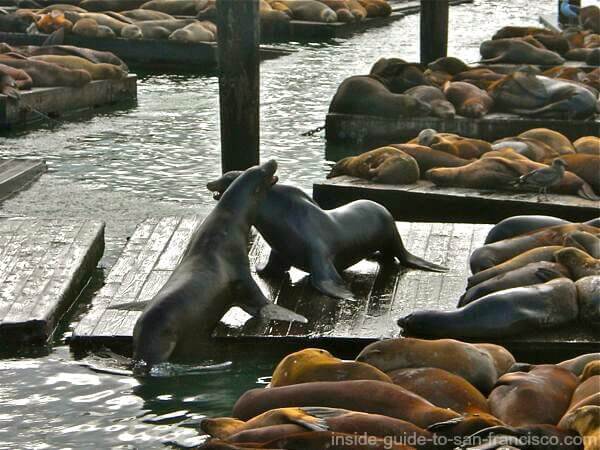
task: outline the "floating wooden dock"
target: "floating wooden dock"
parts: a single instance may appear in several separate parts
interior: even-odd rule
[[[20,190],[26,187],[38,178],[48,169],[44,161],[35,159],[0,159],[0,201],[10,196]]]
[[[569,195],[548,194],[548,200],[538,201],[537,192],[505,192],[477,189],[446,187],[437,187],[430,181],[422,180],[410,185],[390,185],[380,184],[349,176],[340,176],[313,184],[313,195],[318,204],[327,210],[360,199],[367,199],[375,201],[387,207],[397,220],[449,222],[496,223],[510,216],[537,214],[557,216],[575,222],[586,221],[600,216],[600,203]]]
[[[472,251],[483,243],[491,225],[423,223],[397,223],[406,246],[410,251],[431,261],[449,267],[451,271],[445,274],[406,269],[395,265],[384,266],[373,260],[365,260],[345,271],[343,275],[357,300],[339,300],[322,295],[312,288],[305,273],[292,269],[289,277],[266,279],[253,275],[262,290],[279,304],[306,316],[310,320],[307,324],[267,322],[252,318],[238,308],[232,308],[215,328],[214,337],[227,344],[243,345],[268,340],[270,344],[299,345],[339,345],[361,347],[372,340],[399,335],[396,318],[425,307],[452,311],[465,288],[468,275],[468,258]],[[185,251],[193,231],[203,220],[199,217],[148,219],[136,229],[123,253],[107,277],[105,285],[93,301],[91,309],[76,326],[69,343],[77,351],[100,347],[107,347],[120,352],[130,352],[134,325],[141,312],[106,308],[121,303],[150,300],[167,280]],[[566,355],[598,346],[600,342],[582,327],[578,326],[550,334],[508,338],[501,343],[511,348],[532,349],[537,352],[559,351]],[[269,248],[262,238],[256,236],[249,253],[251,270],[268,258]]]
[[[600,135],[600,118],[597,114],[592,120],[567,120],[526,118],[511,114],[497,113],[489,114],[481,119],[474,119],[459,117],[448,120],[434,117],[391,118],[374,116],[328,113],[326,119],[326,138],[329,142],[340,143],[388,144],[404,142],[417,136],[423,129],[432,128],[439,132],[454,133],[462,136],[492,141],[506,137],[515,136],[525,131],[535,128],[549,128],[563,134],[573,141],[584,136],[595,136]]]
[[[137,76],[130,74],[123,80],[97,80],[80,87],[60,87],[36,88],[26,91],[21,91],[21,98],[16,100],[0,94],[0,128],[14,128],[26,126],[45,120],[49,117],[53,118],[66,117],[75,113],[96,108],[102,106],[109,106],[121,103],[134,102],[137,97]]]
[[[218,63],[216,43],[201,43],[189,44],[167,40],[132,40],[120,38],[91,38],[74,35],[67,35],[63,44],[111,52],[120,58],[131,68],[149,71],[158,71],[184,73],[189,72],[207,71],[215,69]],[[49,36],[44,34],[32,35],[21,33],[8,33],[0,32],[0,41],[14,46],[23,45],[42,45]],[[271,59],[290,54],[290,51],[273,47],[261,46],[260,53],[261,59]]]
[[[86,220],[17,218],[0,220],[0,348],[10,342],[43,344],[50,338],[62,314],[73,304],[88,281],[104,251],[104,224],[98,221]]]

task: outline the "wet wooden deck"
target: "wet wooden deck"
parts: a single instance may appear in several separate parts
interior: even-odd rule
[[[21,98],[17,101],[6,96],[0,94],[0,128],[17,128],[31,125],[46,120],[48,116],[54,119],[72,116],[75,113],[87,110],[92,110],[98,107],[115,105],[121,103],[134,102],[137,97],[137,77],[131,74],[123,80],[97,80],[80,87],[62,87],[34,88],[28,91],[21,91]]]
[[[44,343],[50,338],[62,314],[73,304],[88,281],[104,251],[104,224],[98,221],[86,220],[15,218],[0,220],[0,347],[12,342],[23,343]]]
[[[400,118],[396,119],[373,116],[328,113],[326,119],[326,138],[328,142],[339,143],[362,143],[387,145],[391,143],[404,142],[417,136],[423,129],[432,128],[439,132],[454,133],[464,136],[492,141],[506,137],[515,136],[525,131],[535,128],[550,128],[563,134],[573,141],[584,136],[595,136],[600,135],[600,118],[597,114],[593,120],[567,120],[524,118],[513,114],[492,113],[481,119],[469,119],[460,116],[450,120],[432,117]]]
[[[313,196],[320,206],[326,209],[334,208],[358,199],[369,199],[382,204],[388,208],[397,220],[486,223],[496,223],[505,218],[516,215],[539,214],[556,216],[576,222],[589,220],[600,215],[600,204],[577,196],[549,194],[548,199],[538,202],[537,193],[521,192],[500,192],[465,188],[437,187],[431,181],[422,180],[412,185],[390,185],[380,184],[349,176],[340,176],[313,184]]]
[[[38,178],[48,169],[44,161],[35,159],[0,159],[0,201],[26,187]]]

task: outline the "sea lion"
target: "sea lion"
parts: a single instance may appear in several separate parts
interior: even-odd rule
[[[565,368],[573,373],[577,376],[581,375],[587,364],[594,361],[600,361],[600,352],[596,353],[592,353],[584,354],[568,360],[563,361],[557,364],[559,366]]]
[[[145,9],[132,9],[134,10],[123,11],[121,14],[124,16],[136,21],[161,20],[172,20],[176,18],[164,12]]]
[[[534,450],[583,450],[580,443],[581,437],[575,432],[561,429],[554,425],[539,424],[516,427],[511,427],[504,425],[491,427],[480,431],[467,437],[468,442],[484,442],[479,446],[470,448],[474,450],[492,449],[505,450],[521,449]],[[517,447],[507,446],[508,443],[513,443]]]
[[[173,355],[193,348],[197,350],[200,343],[209,338],[214,325],[233,303],[240,302],[240,306],[253,315],[295,318],[301,321],[306,319],[271,303],[264,295],[251,276],[247,254],[249,231],[259,205],[272,185],[277,181],[274,174],[278,164],[273,160],[248,169],[235,181],[219,203],[195,231],[189,246],[182,259],[165,284],[150,302],[118,305],[115,309],[145,308],[135,325],[133,335],[133,358],[137,363],[136,370],[144,371],[159,363],[169,360]],[[222,232],[223,220],[227,220],[230,227],[227,233]]]
[[[120,18],[116,18],[112,15],[101,13],[79,13],[72,11],[64,11],[65,17],[75,25],[79,21],[83,19],[91,19],[96,22],[98,26],[105,26],[111,29],[117,36],[120,35],[124,27],[131,25],[132,21],[128,18],[121,16],[116,16]]]
[[[473,251],[470,258],[470,266],[473,274],[497,265],[533,248],[556,245],[561,245],[568,234],[574,231],[584,231],[593,234],[598,234],[598,229],[589,225],[573,223],[574,224],[558,225],[531,232],[525,235],[517,236],[490,244],[487,244]]]
[[[524,37],[530,35],[535,35],[541,33],[551,33],[547,28],[540,27],[524,26],[505,26],[496,31],[492,38],[492,40],[511,38],[518,37]]]
[[[29,75],[23,70],[0,64],[0,73],[10,77],[14,82],[16,88],[20,90],[26,90],[30,89],[33,85],[33,81]]]
[[[596,109],[596,98],[586,87],[566,80],[548,78],[524,71],[517,71],[490,85],[488,92],[494,100],[495,106],[501,111],[523,115],[527,115],[551,118],[564,118],[569,119],[586,118],[594,114]]]
[[[137,9],[148,0],[83,0],[79,5],[80,9],[84,9],[84,12],[100,12],[109,11],[120,12]]]
[[[475,413],[482,412],[489,413],[486,399],[480,391],[463,378],[442,369],[434,368],[410,368],[395,370],[387,373],[394,383],[424,398],[437,406],[450,409],[459,413]]]
[[[421,65],[413,63],[409,63],[399,58],[381,58],[373,64],[370,70],[370,75],[381,78],[387,81],[387,86],[390,91],[397,94],[404,93],[409,89],[415,87],[430,84],[423,72]]]
[[[350,5],[344,0],[319,0],[333,10],[336,14],[339,22],[354,22],[355,18],[350,9]]]
[[[343,361],[325,350],[308,348],[288,355],[279,363],[272,374],[271,387],[277,387],[316,381],[335,381],[368,379],[388,382],[392,382],[389,376],[374,367],[367,364],[354,361]]]
[[[55,3],[57,4],[52,4],[45,7],[37,11],[38,14],[43,14],[48,13],[55,10],[64,11],[73,11],[83,13],[90,11],[85,9],[81,7],[71,4],[67,4]]]
[[[594,405],[589,405],[569,411],[561,420],[559,424],[559,428],[567,430],[571,430],[576,432],[583,437],[585,450],[599,450],[600,434],[600,406]]]
[[[582,81],[585,84],[595,89],[600,91],[600,68],[596,68],[590,72],[586,73]]]
[[[113,79],[117,80],[125,78],[128,74],[120,68],[112,64],[98,63],[93,63],[83,58],[77,56],[63,55],[39,55],[28,58],[31,60],[48,62],[69,69],[74,70],[81,69],[86,71],[91,74],[93,80]]]
[[[138,28],[141,32],[142,39],[166,39],[175,31],[186,26],[197,22],[196,19],[176,19],[174,20],[157,20],[137,22],[135,25],[128,25],[122,29],[121,36],[127,38],[135,38],[139,35]]]
[[[538,140],[546,144],[560,155],[575,154],[575,149],[568,138],[559,132],[545,128],[537,128],[535,129],[531,129],[518,135],[518,137]]]
[[[579,249],[571,247],[567,247],[556,251],[554,255],[556,261],[560,264],[564,265],[568,270],[573,280],[578,280],[581,278],[600,274],[600,260],[589,255],[585,252]]]
[[[368,13],[366,9],[360,4],[358,0],[347,0],[347,4],[349,5],[350,12],[352,13],[355,18],[355,20],[360,22],[367,18]]]
[[[25,33],[30,25],[34,22],[34,17],[32,16],[19,15],[12,13],[11,14],[1,15],[0,13],[0,30],[5,32],[20,33]]]
[[[201,24],[199,21],[195,23],[192,23],[182,28],[176,30],[170,34],[168,39],[170,40],[187,43],[211,42],[215,40],[215,35]]]
[[[280,0],[292,11],[294,20],[301,20],[315,22],[331,23],[338,21],[337,15],[333,10],[323,3],[313,0]]]
[[[600,138],[595,136],[587,136],[580,138],[573,143],[575,149],[578,154],[587,154],[596,155],[600,156]]]
[[[593,31],[595,33],[600,33],[600,8],[596,5],[592,5],[581,8],[579,12],[579,21],[582,27],[585,29]]]
[[[495,365],[498,377],[509,371],[510,368],[513,367],[516,361],[513,355],[505,348],[499,345],[486,343],[476,343],[475,346],[489,353],[493,360]]]
[[[480,118],[487,114],[493,106],[493,99],[483,90],[469,83],[457,81],[459,82],[447,82],[444,84],[443,91],[446,97],[455,107],[458,114],[465,117],[474,118]]]
[[[579,310],[579,318],[581,322],[586,323],[592,326],[596,327],[600,326],[600,275],[595,275],[582,277],[575,282],[578,294]]]
[[[508,289],[484,296],[455,311],[424,310],[413,313],[399,319],[398,324],[407,334],[419,336],[430,336],[462,338],[480,338],[511,337],[524,332],[557,327],[575,320],[578,314],[577,295],[574,283],[566,278],[558,278],[542,284]]]
[[[551,66],[563,64],[566,60],[555,52],[542,48],[538,48],[530,43],[518,38],[506,38],[502,39],[489,40],[482,42],[480,46],[481,62],[490,64],[494,63],[517,64],[529,64]]]
[[[423,178],[428,170],[439,167],[460,167],[468,164],[472,161],[461,158],[455,156],[442,151],[435,150],[425,146],[413,144],[390,144],[390,146],[398,149],[408,154],[414,158],[419,166],[421,177]]]
[[[451,339],[430,340],[411,338],[399,338],[378,341],[368,345],[361,351],[356,360],[372,365],[387,373],[400,369],[429,367],[442,369],[464,378],[483,393],[488,393],[496,382],[497,372],[494,360],[488,351],[475,345]]]
[[[554,159],[560,156],[560,154],[545,143],[535,139],[519,137],[508,137],[494,142],[491,148],[495,151],[507,149],[511,149],[533,161],[540,162]]]
[[[492,150],[491,144],[483,140],[468,138],[450,133],[439,133],[431,129],[425,129],[420,132],[417,138],[409,143],[414,142],[421,145],[427,146],[433,149],[446,152],[467,160],[481,157],[484,154]]]
[[[369,17],[385,17],[391,15],[392,9],[388,2],[384,0],[357,0],[366,10]]]
[[[468,66],[465,62],[455,57],[441,57],[430,63],[429,63],[427,67],[429,71],[436,72],[444,73],[449,75],[453,77],[460,73],[468,71],[472,69],[472,67]]]
[[[582,383],[591,377],[600,375],[600,361],[595,360],[586,364],[580,377],[579,378],[579,382]]]
[[[420,172],[419,167],[416,161],[413,157],[394,147],[382,147],[361,154],[357,156],[344,158],[336,163],[332,168],[326,178],[331,178],[343,175],[349,175],[385,184],[412,184],[417,182],[420,177]]]
[[[37,61],[29,59],[18,59],[7,57],[0,55],[0,64],[4,65],[25,71],[31,79],[33,83],[33,87],[53,87],[57,86],[76,87],[80,87],[92,81],[91,75],[87,71],[81,70],[72,70],[64,68],[60,66],[42,61]]]
[[[580,381],[572,395],[569,405],[569,409],[570,409],[579,404],[584,400],[593,395],[600,394],[600,375],[590,375],[587,379]],[[586,365],[586,369],[587,368],[590,364]]]
[[[454,118],[456,114],[456,110],[453,104],[448,101],[442,90],[434,86],[416,86],[406,91],[405,94],[412,96],[421,101],[429,105],[434,116],[444,119],[450,119]]]
[[[199,12],[208,6],[207,0],[151,0],[137,7],[137,8],[158,11],[174,16],[194,16]]]
[[[511,288],[522,286],[528,286],[547,282],[555,278],[568,277],[570,272],[561,264],[545,261],[531,263],[520,268],[496,276],[478,284],[467,290],[461,297],[457,306],[461,307],[489,294]]]
[[[99,30],[99,27],[95,20],[91,19],[81,19],[75,23],[71,31],[75,35],[94,38],[98,37],[103,32]]]
[[[472,69],[460,73],[456,75],[452,78],[452,81],[460,81],[467,82],[476,86],[481,89],[486,90],[492,83],[497,81],[504,77],[504,75],[487,68],[478,68]]]
[[[123,70],[127,72],[129,67],[119,58],[112,53],[67,45],[45,45],[40,47],[28,47],[28,53],[30,56],[43,55],[68,55],[81,57],[93,63],[105,63],[114,65],[119,67]]]
[[[405,249],[392,216],[386,208],[372,201],[360,200],[332,210],[323,210],[302,190],[292,186],[278,185],[271,189],[259,208],[255,226],[272,248],[267,264],[258,270],[261,275],[285,273],[292,265],[309,273],[312,286],[324,294],[340,298],[347,298],[353,296],[338,273],[379,250],[386,259],[398,258],[404,266],[434,271],[448,270],[411,254]],[[206,186],[217,198],[227,189],[232,180],[239,176],[239,172],[233,171]]]
[[[568,166],[568,171],[573,172],[589,184],[596,193],[600,195],[600,154],[596,155],[579,153],[568,155],[562,157]]]
[[[325,382],[316,382],[266,389],[252,389],[241,396],[233,407],[233,416],[243,420],[247,420],[271,409],[295,406],[320,406],[347,409],[353,411],[379,414],[407,421],[423,428],[435,423],[455,418],[459,416],[456,412],[437,407],[419,396],[393,384],[374,380],[355,380],[351,381]]]
[[[4,95],[14,100],[20,100],[20,95],[16,82],[9,74],[0,70],[0,94]]]

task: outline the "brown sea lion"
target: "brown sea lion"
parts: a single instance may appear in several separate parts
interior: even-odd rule
[[[200,22],[195,22],[176,30],[169,35],[168,39],[174,41],[188,43],[211,42],[215,41],[215,35],[201,24]]]
[[[474,118],[481,118],[489,112],[493,105],[493,99],[483,90],[469,83],[459,81],[457,82],[446,82],[443,87],[443,91],[447,98],[455,107],[458,114],[465,117]]]
[[[354,16],[356,21],[362,21],[367,18],[368,13],[366,9],[360,4],[358,0],[347,0],[348,6],[349,4],[350,11],[353,15]]]
[[[540,162],[559,157],[560,154],[544,143],[535,139],[532,139],[520,137],[508,137],[494,142],[492,145],[493,150],[513,149],[516,152],[528,158],[533,161]]]
[[[91,75],[93,80],[116,79],[123,79],[128,75],[121,68],[111,64],[99,63],[92,63],[86,59],[75,56],[63,55],[39,55],[28,58],[31,60],[42,61],[58,65],[67,69],[75,70],[79,69],[87,71]]]
[[[283,438],[291,435],[303,433],[307,431],[307,429],[299,425],[291,424],[285,424],[283,425],[274,425],[241,431],[228,437],[226,441],[230,444],[241,443],[255,443],[260,444],[274,440]]]
[[[416,161],[413,157],[394,147],[382,147],[364,153],[357,156],[344,158],[336,163],[332,168],[326,178],[331,178],[342,175],[349,175],[385,184],[411,184],[417,182],[420,177],[419,167]]]
[[[159,20],[172,20],[176,18],[164,12],[145,9],[132,9],[134,10],[123,11],[121,14],[124,16],[136,21]]]
[[[82,86],[92,81],[92,77],[87,71],[81,70],[72,70],[61,67],[57,65],[42,61],[38,61],[27,59],[16,59],[8,57],[0,56],[0,64],[23,70],[30,76],[33,82],[33,87],[53,87],[57,86],[76,87]]]
[[[74,25],[71,32],[75,35],[93,38],[104,37],[114,37],[116,36],[113,30],[104,26],[99,26],[94,19],[82,19],[77,21]]]
[[[472,69],[463,61],[458,58],[454,57],[442,57],[430,63],[429,63],[427,67],[430,71],[435,72],[445,73],[453,77],[454,76],[460,73],[468,71]]]
[[[442,369],[464,378],[481,391],[485,393],[489,392],[497,379],[497,373],[493,358],[486,350],[471,344],[451,339],[430,340],[411,338],[397,338],[378,341],[368,345],[361,352],[356,359],[374,366],[387,373],[401,369],[430,367]]]
[[[596,360],[594,360],[586,364],[580,377],[579,378],[579,382],[581,383],[585,381],[591,377],[594,376],[600,375],[600,361]]]
[[[406,91],[405,94],[412,96],[429,105],[434,116],[444,119],[450,119],[454,118],[456,114],[456,110],[453,104],[448,101],[441,89],[435,86],[416,86]]]
[[[554,425],[539,424],[516,427],[510,427],[505,425],[492,427],[482,430],[468,437],[469,442],[484,442],[481,445],[473,448],[479,450],[487,449],[510,450],[582,450],[581,441],[580,437],[576,432],[568,430],[563,430]],[[509,443],[514,444],[515,447],[506,445]]]
[[[425,146],[413,144],[390,144],[390,146],[398,149],[408,154],[414,158],[419,166],[421,178],[423,178],[426,172],[430,169],[440,167],[458,167],[466,165],[470,163],[470,160],[463,159],[442,151],[435,150]]]
[[[248,391],[240,397],[233,408],[233,416],[243,420],[247,420],[271,409],[295,406],[323,406],[384,415],[395,418],[408,421],[422,428],[426,427],[434,423],[454,418],[460,416],[455,412],[439,408],[420,397],[394,384],[371,380],[354,380],[352,381],[326,382],[316,382],[266,389],[255,389]]]
[[[489,86],[493,83],[503,78],[504,75],[487,68],[478,68],[474,69],[471,69],[467,71],[459,73],[452,78],[452,81],[460,81],[467,82],[476,86],[483,90],[487,90]]]
[[[137,9],[148,0],[83,0],[79,5],[83,12],[99,12],[110,11],[119,12]]]
[[[64,11],[73,11],[83,13],[90,11],[85,9],[81,7],[71,4],[63,4],[57,3],[49,5],[44,8],[37,11],[38,14],[44,14],[55,10]]]
[[[486,295],[506,289],[543,283],[556,278],[566,277],[570,276],[568,270],[560,264],[545,261],[531,263],[518,269],[503,273],[478,284],[467,290],[461,297],[458,303],[458,307],[464,306]]]
[[[81,57],[93,63],[105,63],[115,65],[126,71],[128,71],[126,64],[119,58],[112,53],[67,45],[46,45],[39,47],[28,47],[28,55],[32,56],[41,55],[68,55]]]
[[[568,360],[563,361],[557,364],[559,366],[565,368],[573,373],[577,376],[580,376],[588,363],[595,361],[600,361],[600,352],[596,353],[592,353],[584,354]]]
[[[414,447],[390,442],[386,439],[371,437],[371,439],[363,438],[363,440],[357,439],[355,435],[343,433],[338,433],[327,431],[322,431],[318,432],[308,432],[296,435],[292,435],[284,438],[264,443],[262,448],[266,448],[296,450],[415,450]]]
[[[390,15],[392,11],[390,4],[384,0],[358,0],[359,3],[366,9],[368,17],[385,17]]]
[[[339,22],[354,22],[355,18],[350,9],[350,5],[344,0],[319,0],[333,10],[336,14]]]
[[[574,224],[560,225],[554,226],[535,231],[524,235],[485,245],[475,250],[470,257],[470,263],[471,269],[473,274],[497,265],[531,249],[539,247],[558,245],[562,245],[566,236],[573,231],[584,231],[595,235],[599,230],[595,227],[583,224]]]
[[[205,0],[152,0],[135,7],[137,8],[158,11],[174,16],[194,16],[199,12],[208,6],[208,2]]]
[[[473,345],[477,347],[488,352],[494,361],[498,376],[499,377],[508,371],[516,362],[514,356],[505,348],[499,345],[486,343],[478,343]]]
[[[326,350],[309,348],[288,355],[279,363],[272,374],[271,387],[277,387],[316,381],[370,380],[377,380],[387,382],[392,382],[389,377],[378,369],[367,364],[354,361],[344,361],[335,357]]]
[[[138,34],[137,30],[141,31],[141,38],[146,39],[164,39],[169,37],[171,33],[177,30],[193,23],[197,23],[196,19],[176,19],[174,20],[157,20],[138,22],[133,25],[129,25],[123,28],[121,32],[121,37],[132,38]]]
[[[478,413],[474,414],[466,414],[456,419],[452,419],[448,421],[435,424],[428,427],[428,431],[432,432],[436,435],[440,435],[450,438],[470,436],[477,432],[491,427],[504,426],[504,423],[499,419],[490,414],[482,413]]]
[[[568,165],[568,171],[574,173],[587,182],[597,194],[600,194],[600,154],[596,155],[590,154],[577,153],[577,154],[566,155],[562,157]]]
[[[480,391],[463,378],[442,369],[428,367],[430,368],[412,368],[395,370],[388,373],[394,384],[398,385],[424,398],[437,406],[450,409],[459,413],[475,413],[482,412],[489,413],[486,399]]]
[[[600,375],[592,375],[587,378],[579,383],[572,395],[571,400],[569,404],[569,409],[570,409],[581,402],[585,399],[596,394],[600,394]],[[585,366],[587,368],[589,364]],[[584,371],[585,374],[585,368]]]
[[[432,129],[426,129],[421,131],[417,137],[408,142],[430,147],[435,150],[443,151],[454,155],[464,159],[475,159],[492,150],[491,144],[482,140],[463,137],[456,134],[448,133],[439,133]]]
[[[583,82],[586,74],[584,71],[576,67],[557,66],[546,70],[541,75],[551,78],[559,78],[566,79],[572,81]]]
[[[552,328],[574,321],[578,316],[577,294],[574,283],[566,278],[558,278],[543,284],[508,289],[490,294],[474,301],[463,307],[453,311],[424,310],[399,318],[398,325],[403,328],[405,334],[416,336],[440,336],[460,338],[473,338],[484,339],[502,337],[512,337],[521,333]]]
[[[556,425],[567,410],[571,397],[577,386],[577,378],[569,371],[554,365],[540,365],[532,367],[528,372],[519,372],[506,374],[500,377],[488,400],[490,408],[493,414],[508,425],[515,426],[542,424]]]
[[[600,275],[595,275],[582,277],[575,282],[578,294],[579,310],[579,317],[581,321],[595,327],[600,327]]]
[[[80,20],[85,19],[91,19],[96,22],[99,26],[102,25],[111,29],[117,36],[121,34],[123,28],[131,24],[131,20],[122,16],[118,19],[110,15],[102,13],[79,13],[72,11],[65,11],[65,17],[75,24]]]
[[[492,37],[493,40],[527,36],[530,35],[535,35],[539,33],[549,33],[549,29],[541,27],[521,26],[504,26],[497,31]]]
[[[600,138],[595,136],[586,136],[576,140],[573,144],[577,153],[582,154],[587,154],[596,155],[600,156]]]
[[[484,243],[487,244],[510,238],[543,228],[558,225],[565,225],[571,222],[553,216],[535,215],[519,215],[506,218],[494,225],[487,235]],[[591,221],[585,223],[594,227],[594,221]]]
[[[583,437],[585,450],[600,450],[600,406],[594,405],[588,405],[570,411],[560,420],[559,427],[566,430],[571,430],[576,432]]]
[[[480,46],[480,51],[482,58],[482,62],[489,63],[524,64],[544,65],[548,66],[564,64],[565,59],[555,52],[542,48],[538,48],[530,43],[518,38],[506,38],[484,41]]]
[[[556,251],[554,255],[556,261],[566,267],[569,271],[573,280],[578,280],[581,278],[600,274],[600,260],[592,257],[585,252],[579,249],[571,247],[567,247]]]
[[[518,135],[518,137],[538,140],[544,143],[561,155],[575,154],[575,149],[568,138],[559,132],[546,128],[537,128],[529,130]]]
[[[390,91],[394,93],[404,93],[409,89],[418,86],[429,85],[429,82],[425,76],[420,65],[413,63],[409,63],[399,58],[381,58],[373,64],[370,71],[370,75],[382,78],[387,81],[387,86]]]
[[[293,19],[315,22],[331,23],[338,21],[337,15],[333,10],[323,3],[313,0],[280,0],[293,12]]]
[[[30,89],[33,85],[33,81],[29,75],[23,70],[0,64],[0,73],[8,76],[14,80],[15,87],[20,90],[26,90]]]
[[[600,259],[600,235],[594,235],[588,232],[576,231],[568,234],[565,238],[563,245],[566,247],[574,247],[579,249],[596,259]]]

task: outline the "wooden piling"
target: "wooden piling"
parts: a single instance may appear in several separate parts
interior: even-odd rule
[[[560,9],[562,1],[563,0],[559,0],[557,1],[558,5],[558,13],[559,23],[562,24],[567,24],[571,23],[576,20],[574,20],[564,16],[561,12]],[[581,7],[581,0],[569,0],[569,4],[575,6],[579,8]]]
[[[217,0],[218,49],[220,102],[222,171],[242,170],[259,163],[259,48],[260,34],[259,5],[258,0]]]
[[[449,14],[449,0],[421,0],[420,33],[420,59],[422,64],[427,64],[439,58],[447,55],[448,32]]]

